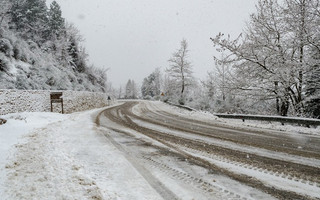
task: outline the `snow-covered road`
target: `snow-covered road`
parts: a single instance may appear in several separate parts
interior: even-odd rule
[[[180,188],[179,192],[172,190],[178,198],[185,199],[187,195],[191,199],[270,199],[274,198],[283,199],[308,199],[320,198],[320,176],[320,140],[319,136],[308,135],[242,127],[235,128],[227,124],[224,124],[196,112],[194,116],[180,112],[175,112],[173,108],[160,102],[128,102],[121,106],[105,111],[104,116],[100,117],[101,125],[109,129],[104,133],[107,137],[112,138],[124,149],[126,154],[132,156],[137,160],[157,179],[165,185],[171,181],[170,188]],[[186,177],[182,177],[181,181],[171,178],[182,173]],[[201,180],[199,186],[191,180]],[[208,187],[202,189],[203,181]],[[202,170],[194,170],[195,165]],[[164,169],[159,169],[159,166],[164,166]],[[184,184],[189,186],[178,187]],[[156,167],[150,167],[153,163]],[[169,173],[170,169],[174,173]],[[193,177],[190,181],[188,177]],[[191,195],[187,193],[193,191]]]
[[[150,102],[146,101],[134,102],[128,101],[106,108],[66,115],[47,113],[20,113],[2,116],[9,121],[0,127],[0,193],[1,199],[131,199],[273,199],[320,199],[320,194],[320,135],[305,135],[245,127],[221,122],[210,115],[197,112],[183,111],[160,102]]]

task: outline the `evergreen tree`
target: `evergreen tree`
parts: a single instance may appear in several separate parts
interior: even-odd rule
[[[68,25],[66,29],[66,34],[68,39],[67,44],[68,42],[67,50],[69,57],[70,55],[70,60],[68,60],[69,64],[71,64],[75,70],[81,73],[85,72],[87,65],[86,66],[88,56],[86,52],[85,48],[81,47],[80,42],[81,44],[82,38],[79,34],[79,30],[72,25]]]
[[[14,0],[12,4],[11,11],[11,15],[13,25],[12,28],[14,28],[21,33],[23,37],[27,39],[31,39],[38,43],[42,43],[48,39],[49,35],[48,18],[47,13],[48,15],[46,4],[44,0]]]
[[[65,21],[63,17],[62,18],[62,14],[60,6],[56,1],[53,1],[50,6],[50,9],[48,14],[49,20],[49,27],[50,33],[58,38],[60,37],[62,33],[65,28]]]
[[[71,36],[70,39],[68,49],[67,49],[70,56],[71,56],[72,60],[70,64],[74,66],[76,69],[76,65],[78,60],[78,48],[75,38]]]
[[[159,69],[158,68],[153,72],[148,76],[148,77],[144,79],[141,87],[141,91],[143,98],[149,97],[153,97],[152,98],[160,95],[160,90],[161,74]]]
[[[25,0],[13,0],[12,3],[10,10],[11,18],[10,28],[13,29],[18,30],[16,31],[21,31],[25,28],[25,24],[27,23],[26,15],[26,11],[24,8]]]
[[[26,14],[27,20],[29,27],[29,34],[31,35],[27,35],[31,38],[34,38],[36,42],[43,42],[48,39],[50,34],[48,24],[47,6],[46,5],[45,0],[26,0],[26,10],[27,8]]]
[[[149,82],[148,78],[144,78],[142,83],[141,90],[142,97],[145,98],[149,96],[149,94],[151,98],[152,96],[151,97],[152,93],[151,91],[150,93]]]
[[[130,99],[136,99],[137,97],[137,92],[136,85],[134,81],[134,80],[129,79],[126,85],[125,92],[125,98]]]

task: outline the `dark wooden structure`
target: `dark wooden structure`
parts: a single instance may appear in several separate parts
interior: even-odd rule
[[[62,113],[62,114],[64,113],[63,106],[63,99],[62,97],[63,93],[61,92],[53,92],[51,93],[50,94],[51,110],[52,113],[53,111],[53,103],[61,103]]]

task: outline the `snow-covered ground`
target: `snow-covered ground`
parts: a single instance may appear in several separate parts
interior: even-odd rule
[[[9,120],[6,124],[0,126],[0,138],[1,147],[0,168],[1,176],[0,193],[1,199],[162,199],[158,194],[131,165],[117,149],[99,133],[99,131],[94,122],[95,117],[101,110],[94,110],[66,115],[47,113],[22,113],[6,115],[0,117]]]
[[[0,117],[8,120],[6,124],[0,126],[0,199],[131,199],[162,199],[158,193],[136,169],[123,153],[107,138],[103,134],[104,129],[95,124],[96,117],[104,108],[65,115],[54,113],[18,113],[5,115]],[[204,120],[210,120],[215,119],[220,122],[233,126],[250,126],[277,129],[277,126],[271,125],[243,124],[243,122],[233,120],[219,119],[208,113],[191,112],[169,106],[160,102],[153,105],[176,114]],[[320,134],[319,129],[298,128],[292,128],[295,133]],[[284,128],[290,132],[292,126],[280,126]],[[140,113],[139,109],[134,111]]]
[[[0,196],[3,197],[4,195],[4,189],[6,177],[8,171],[5,166],[8,164],[9,160],[13,158],[17,150],[15,147],[17,147],[28,142],[28,138],[27,134],[33,131],[34,129],[46,126],[47,124],[66,119],[66,115],[62,115],[54,113],[16,113],[10,114],[4,116],[0,116],[2,118],[6,119],[7,123],[0,126]]]

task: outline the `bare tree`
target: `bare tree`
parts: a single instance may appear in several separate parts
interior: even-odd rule
[[[302,111],[303,105],[303,90],[304,76],[309,66],[313,64],[308,52],[311,46],[316,46],[320,40],[315,40],[313,32],[318,32],[319,28],[313,23],[320,17],[315,13],[319,13],[319,0],[288,0],[284,1],[283,5],[279,5],[277,0],[259,0],[257,7],[257,14],[252,14],[246,30],[237,39],[233,40],[220,33],[215,38],[211,38],[213,42],[218,48],[219,51],[229,52],[227,55],[228,62],[232,63],[235,68],[238,77],[247,80],[246,85],[239,84],[239,89],[246,91],[252,91],[251,94],[260,95],[260,99],[265,100],[275,99],[278,113],[282,115],[287,115],[290,105],[292,105],[293,112],[299,115]]]
[[[188,44],[185,38],[181,42],[180,49],[173,53],[171,58],[167,61],[170,63],[170,67],[166,70],[170,77],[176,80],[179,85],[180,83],[180,95],[182,101],[184,97],[185,88],[191,83],[192,75],[192,69],[191,62],[188,61],[188,52],[189,52],[188,48]]]
[[[217,74],[215,78],[216,86],[221,95],[222,101],[226,101],[226,98],[227,94],[231,92],[231,90],[233,87],[231,86],[232,82],[232,73],[230,64],[227,62],[225,62],[225,58],[223,54],[222,54],[220,60],[216,60],[215,65],[215,69],[216,67]]]
[[[202,84],[203,86],[206,90],[206,95],[207,95],[209,99],[213,100],[215,97],[217,89],[216,77],[217,77],[215,73],[212,71],[210,72],[208,72],[207,77],[203,82],[202,80]]]

